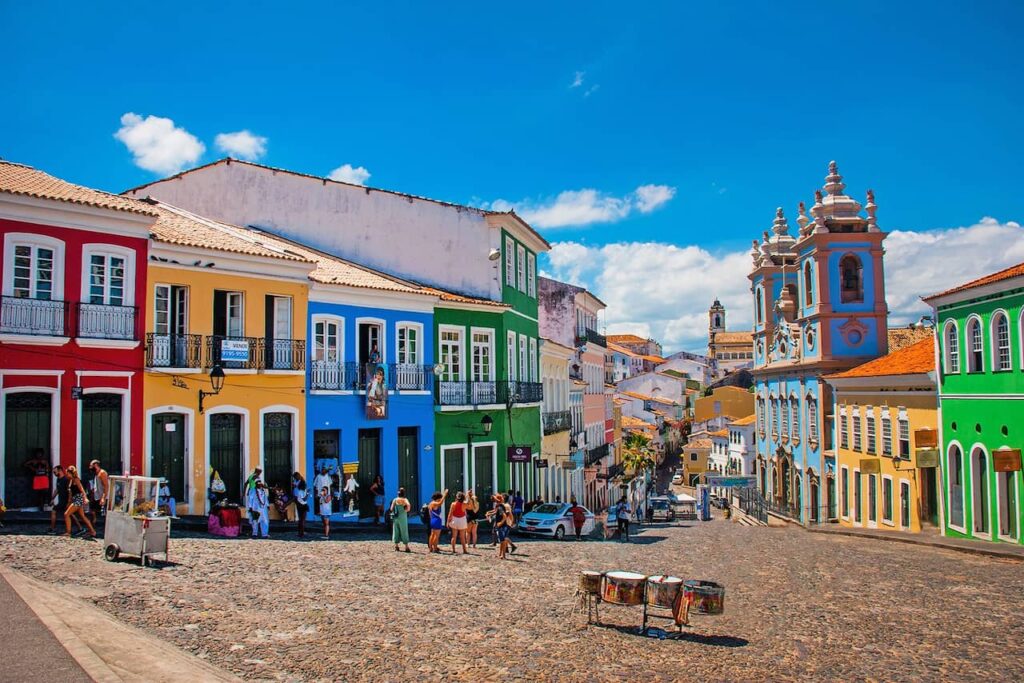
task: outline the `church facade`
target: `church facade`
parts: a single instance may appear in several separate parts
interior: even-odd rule
[[[877,226],[873,193],[868,189],[866,206],[844,194],[845,186],[836,166],[832,161],[823,191],[818,190],[808,218],[803,201],[799,204],[798,235],[792,236],[782,209],[778,208],[771,233],[764,231],[762,241],[755,240],[752,252],[753,266],[749,276],[754,304],[754,358],[756,426],[756,474],[761,492],[775,510],[804,524],[818,524],[836,516],[835,457],[832,436],[832,393],[822,376],[851,368],[887,352],[887,311],[884,288],[882,243],[886,235]]]
[[[726,331],[726,310],[719,300],[715,299],[709,310],[708,351],[709,358],[714,359],[719,373],[723,375],[741,368],[748,368],[752,367],[753,351],[752,333],[748,331]]]

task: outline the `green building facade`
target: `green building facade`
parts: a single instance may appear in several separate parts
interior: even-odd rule
[[[494,259],[501,286],[501,302],[445,294],[434,313],[437,366],[435,385],[435,471],[438,490],[447,488],[452,492],[473,488],[482,501],[487,501],[492,492],[518,490],[527,498],[536,491],[535,459],[541,454],[541,387],[540,374],[536,250],[548,246],[533,231],[517,230],[513,222],[511,230],[502,228],[500,254]],[[516,449],[525,462],[509,462],[509,448]]]
[[[939,455],[943,494],[943,529],[946,536],[1023,544],[1024,502],[1020,449],[1024,446],[1024,269],[1024,264],[973,281],[925,300],[933,307],[938,348],[941,448]]]

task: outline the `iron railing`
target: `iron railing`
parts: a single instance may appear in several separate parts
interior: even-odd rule
[[[199,368],[201,364],[201,349],[202,339],[201,335],[192,334],[180,335],[146,333],[146,356],[145,361],[146,367],[175,368]]]
[[[353,391],[357,389],[359,379],[358,364],[354,362],[328,361],[322,360],[311,360],[309,370],[310,386],[311,390],[320,390],[337,391],[346,390]]]
[[[433,376],[433,366],[403,363],[394,363],[389,365],[389,387],[396,390],[417,391],[431,390]]]
[[[603,444],[587,451],[584,460],[585,467],[598,462],[609,454],[609,449],[608,444]]]
[[[543,401],[543,384],[536,382],[498,381],[451,381],[438,379],[435,385],[435,403],[442,406],[533,403]]]
[[[132,340],[136,338],[135,330],[138,313],[138,309],[133,306],[123,306],[87,303],[78,303],[78,323],[77,336],[83,338],[99,339]]]
[[[3,296],[0,302],[0,333],[40,336],[69,336],[65,302],[60,301],[7,296]]]
[[[746,514],[754,518],[763,524],[767,524],[768,516],[768,503],[756,489],[750,488],[743,488],[738,490],[739,504],[740,509]]]
[[[605,335],[602,335],[591,329],[587,328],[578,331],[575,340],[577,346],[581,346],[589,341],[603,348],[607,348],[607,339]]]
[[[260,350],[262,338],[254,337],[238,337],[219,335],[206,336],[205,368],[209,369],[219,364],[223,369],[260,369],[263,365]]]
[[[623,463],[619,463],[608,466],[604,470],[597,473],[596,478],[604,480],[611,480],[623,474],[625,467]]]
[[[508,383],[509,398],[512,403],[540,403],[543,399],[543,384],[538,382],[514,381]]]
[[[304,340],[259,338],[259,342],[263,349],[264,363],[263,367],[268,370],[303,370],[305,366],[305,352],[306,346]]]
[[[548,435],[570,430],[571,425],[571,415],[569,411],[557,411],[553,412],[547,412],[543,414],[543,434]]]

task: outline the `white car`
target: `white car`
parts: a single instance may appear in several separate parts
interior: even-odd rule
[[[524,515],[520,521],[518,531],[522,533],[533,534],[552,537],[561,540],[568,536],[574,536],[575,532],[572,515],[569,511],[571,505],[564,503],[546,503],[540,505]],[[581,534],[586,535],[592,532],[595,526],[595,518],[593,513],[580,505],[584,512],[585,519]]]
[[[671,481],[672,485],[682,485],[683,481],[683,475],[681,472],[677,472],[673,477]]]

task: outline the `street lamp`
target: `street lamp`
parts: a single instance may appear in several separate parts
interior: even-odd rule
[[[224,371],[220,365],[214,365],[209,374],[213,391],[207,392],[199,389],[199,413],[202,414],[204,410],[203,405],[204,398],[210,396],[214,396],[220,393],[224,385],[225,377]]]

